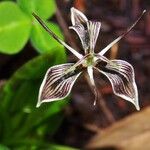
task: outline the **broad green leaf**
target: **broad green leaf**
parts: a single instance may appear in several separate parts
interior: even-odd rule
[[[31,19],[24,14],[17,5],[16,3],[8,1],[4,2],[0,2],[0,52],[8,54],[13,54],[18,52],[21,51],[21,50],[27,42],[29,37],[31,26]]]
[[[61,113],[62,108],[69,102],[66,100],[45,104],[42,105],[39,109],[35,108],[37,101],[38,94],[39,88],[45,73],[48,68],[53,65],[64,62],[66,60],[65,53],[63,47],[58,49],[54,49],[52,53],[48,53],[37,57],[30,61],[19,69],[8,81],[0,93],[0,100],[2,105],[0,105],[0,120],[2,123],[0,126],[0,131],[3,131],[4,134],[0,134],[0,139],[3,139],[3,143],[6,145],[12,145],[19,140],[27,138],[27,140],[31,138],[36,141],[45,139],[46,134],[53,135],[59,126],[63,118],[63,113]],[[11,138],[13,134],[13,139]],[[57,56],[59,59],[58,61]]]
[[[33,12],[36,13],[44,19],[48,19],[50,17],[55,13],[56,9],[56,7],[55,0],[17,0],[17,1],[19,5],[22,9],[25,12],[31,16],[31,15]]]
[[[57,47],[62,47],[60,43],[59,43],[48,34],[39,23],[35,20],[34,23],[31,34],[31,40],[32,44],[36,49],[38,52],[42,53],[49,52],[53,49]],[[47,24],[50,29],[57,35],[61,38],[63,39],[63,37],[59,27],[55,24],[51,22],[48,22]]]

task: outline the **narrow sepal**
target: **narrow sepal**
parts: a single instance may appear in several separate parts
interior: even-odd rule
[[[40,17],[34,13],[31,14],[35,17],[35,18],[41,25],[45,30],[46,31],[58,42],[66,48],[78,58],[80,59],[84,56],[83,55],[79,53],[74,49],[67,44],[63,41],[50,29],[48,27]]]
[[[136,25],[140,20],[142,17],[146,12],[146,11],[145,9],[142,13],[132,25],[127,29],[125,33],[124,33],[113,41],[103,49],[99,52],[99,55],[103,55],[114,45],[127,35]]]
[[[39,93],[39,97],[37,105],[38,108],[43,102],[49,102],[63,99],[68,96],[71,91],[73,85],[76,80],[80,74],[81,72],[79,71],[75,68],[70,68],[74,65],[71,63],[67,63],[69,64],[65,64],[59,65],[49,68],[45,76],[40,88]]]

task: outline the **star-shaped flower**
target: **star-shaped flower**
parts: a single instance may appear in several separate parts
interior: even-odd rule
[[[85,54],[84,56],[75,50],[63,41],[49,29],[46,25],[37,15],[33,13],[34,16],[38,21],[50,35],[71,52],[80,60],[76,63],[68,63],[54,66],[49,68],[45,76],[40,88],[39,93],[39,97],[37,105],[38,108],[43,102],[49,102],[63,99],[68,96],[76,80],[81,74],[81,73],[86,71],[90,80],[93,90],[95,93],[96,97],[98,97],[98,92],[94,82],[93,73],[93,69],[97,70],[101,73],[107,77],[111,84],[114,94],[134,104],[137,110],[139,110],[138,94],[137,87],[135,81],[135,76],[133,66],[127,62],[122,60],[111,60],[107,59],[104,55],[109,49],[126,35],[136,24],[141,18],[145,12],[144,10],[142,14],[136,21],[127,31],[112,42],[98,53],[95,53],[94,50],[99,33],[101,27],[101,23],[96,21],[92,21],[88,20],[86,16],[81,12],[75,8],[71,8],[71,16],[72,26],[69,28],[74,30],[78,35],[81,41],[83,49]]]

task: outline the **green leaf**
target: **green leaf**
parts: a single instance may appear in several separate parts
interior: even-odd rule
[[[39,23],[35,20],[31,34],[31,40],[32,44],[38,52],[42,53],[49,52],[50,52],[52,48],[53,49],[57,47],[61,47],[63,46],[59,43],[48,34]],[[61,38],[63,39],[63,37],[59,27],[55,24],[51,22],[48,22],[47,25],[53,32]]]
[[[46,134],[53,135],[61,123],[64,114],[60,112],[69,101],[64,100],[52,103],[44,104],[38,109],[35,107],[37,102],[39,88],[45,74],[48,68],[56,64],[64,62],[66,60],[66,56],[63,48],[58,49],[54,49],[52,53],[47,53],[37,57],[27,63],[18,70],[8,81],[0,93],[0,99],[1,103],[0,108],[0,119],[1,123],[0,127],[3,134],[0,134],[0,139],[3,139],[3,143],[6,145],[12,145],[19,140],[24,139],[28,139],[32,138],[36,141],[43,140],[45,139]],[[12,138],[13,135],[13,140]]]
[[[47,19],[52,16],[55,12],[56,11],[56,7],[55,0],[17,0],[17,1],[19,5],[22,9],[25,12],[29,15],[31,16],[33,12],[37,14],[41,17],[45,19]]]
[[[55,144],[51,145],[47,148],[54,150],[78,150],[78,149],[66,146],[60,145],[53,145]]]
[[[13,54],[18,52],[21,51],[21,50],[27,42],[29,37],[31,26],[31,19],[24,14],[20,9],[14,2],[7,1],[5,2],[0,2],[0,52],[8,54]]]
[[[15,142],[13,146],[11,146],[12,149],[19,150],[28,150],[26,149],[35,150],[79,150],[79,149],[68,146],[55,144],[53,143],[51,143],[47,142],[49,143],[44,143],[41,141],[37,141],[33,139],[19,139],[19,140]]]
[[[0,144],[0,150],[11,150],[9,148],[5,146]]]

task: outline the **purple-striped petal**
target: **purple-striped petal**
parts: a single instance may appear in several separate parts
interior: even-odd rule
[[[69,28],[72,29],[73,29],[78,35],[81,41],[83,49],[84,49],[85,53],[86,54],[92,52],[94,52],[94,50],[96,43],[99,33],[101,25],[101,23],[99,22],[93,21],[89,21],[83,13],[78,10],[74,8],[71,8],[71,17],[72,25],[74,25]]]
[[[111,83],[114,94],[128,101],[129,101],[134,104],[137,110],[139,110],[138,94],[137,87],[135,81],[135,77],[134,70],[132,66],[132,65],[125,61],[121,60],[109,60],[111,61],[105,59],[105,62],[101,61],[99,61],[99,62],[96,67],[97,67],[99,71],[107,77]]]
[[[82,24],[77,24],[79,25],[70,26],[69,29],[73,29],[78,35],[82,44],[82,46],[85,52],[85,55],[88,51],[89,47],[89,34],[87,30]]]
[[[59,65],[49,68],[47,72],[41,85],[39,93],[39,97],[37,105],[38,108],[43,102],[49,102],[63,99],[67,96],[68,96],[71,90],[74,83],[80,74],[82,72],[80,72],[81,70],[80,69],[73,66],[75,64],[71,63],[67,63],[69,64],[65,64]]]
[[[75,25],[86,23],[88,20],[86,16],[80,11],[76,9],[73,7],[71,9],[71,19],[73,27]]]
[[[86,55],[88,52],[87,50],[89,49],[89,34],[87,28],[87,22],[88,20],[84,14],[80,11],[74,8],[71,8],[71,17],[72,25],[74,26],[70,26],[69,29],[73,29],[78,35],[81,41],[83,49],[84,49]]]
[[[89,34],[89,38],[90,44],[89,42],[90,48],[90,52],[94,52],[94,50],[96,43],[99,33],[101,25],[101,23],[100,22],[92,21],[88,21],[87,25]]]

